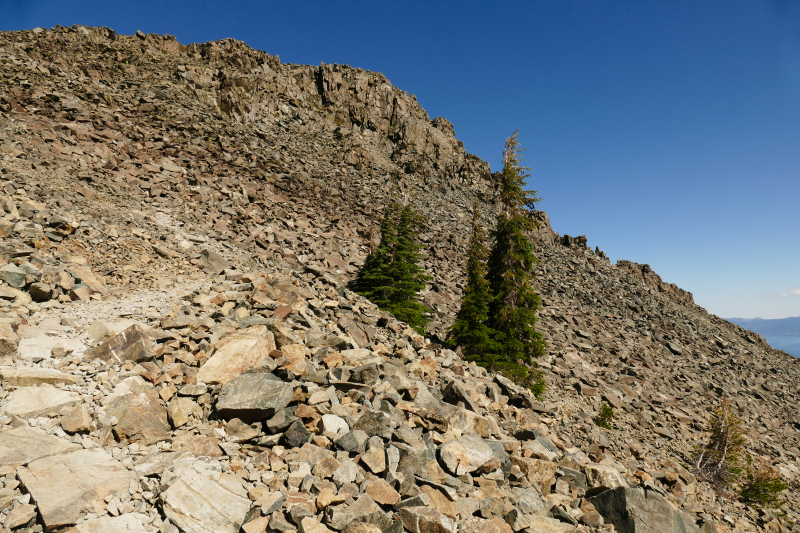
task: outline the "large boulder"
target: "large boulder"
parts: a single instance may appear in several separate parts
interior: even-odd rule
[[[269,418],[289,404],[293,394],[293,389],[291,385],[274,379],[269,379],[269,374],[254,372],[242,374],[223,385],[217,402],[216,407],[222,417],[227,419],[238,418],[248,423]]]
[[[151,360],[155,354],[152,341],[141,327],[135,324],[115,335],[109,335],[97,346],[87,351],[86,357],[92,359],[100,359],[113,364],[121,364],[128,361],[137,362]]]
[[[237,533],[251,506],[248,496],[239,479],[229,473],[223,473],[219,462],[211,460],[198,460],[192,456],[176,462],[172,470],[162,476],[162,486],[168,487],[161,495],[165,515],[185,533]]]
[[[26,492],[30,493],[38,508],[46,529],[50,530],[74,524],[85,512],[98,513],[106,509],[106,500],[117,496],[127,490],[134,479],[133,474],[101,448],[91,448],[39,459],[18,470],[18,477]]]
[[[699,529],[693,520],[682,513],[675,510],[668,500],[656,492],[637,487],[618,487],[587,499],[604,518],[605,523],[613,524],[617,533],[699,533]]]
[[[274,335],[263,325],[249,328],[224,335],[216,344],[216,352],[205,363],[200,369],[196,377],[197,381],[212,384],[223,384],[227,383],[249,369],[272,361],[269,355],[271,351],[276,349]]]

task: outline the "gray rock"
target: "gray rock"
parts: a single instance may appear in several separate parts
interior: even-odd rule
[[[587,499],[603,517],[606,523],[613,524],[617,532],[622,533],[699,533],[699,529],[689,517],[675,510],[666,498],[656,492],[643,489],[639,487],[618,487]]]
[[[238,418],[247,423],[272,417],[275,413],[288,405],[293,395],[293,388],[289,383],[267,379],[265,373],[245,373],[224,384],[217,401],[216,408],[222,417],[227,419]]]
[[[470,433],[444,444],[443,444],[440,450],[440,458],[449,471],[455,475],[459,476],[473,472],[479,468],[488,461],[494,458],[494,454],[492,450],[481,437],[474,433]]]
[[[152,341],[138,325],[132,325],[123,331],[106,339],[96,347],[87,351],[86,357],[92,359],[99,359],[116,364],[121,364],[128,361],[137,362],[151,360],[155,354]]]

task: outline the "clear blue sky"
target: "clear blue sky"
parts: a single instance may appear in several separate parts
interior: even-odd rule
[[[800,4],[797,0],[635,1],[572,0],[496,2],[476,1],[335,2],[177,1],[0,1],[0,30],[79,24],[111,27],[119,33],[148,32],[173,34],[184,44],[233,37],[296,64],[342,63],[382,72],[397,86],[415,95],[432,116],[446,116],[469,150],[499,168],[503,141],[517,128],[533,173],[530,185],[539,191],[556,232],[586,236],[610,256],[650,264],[664,279],[694,293],[697,302],[719,316],[775,318],[800,315]]]

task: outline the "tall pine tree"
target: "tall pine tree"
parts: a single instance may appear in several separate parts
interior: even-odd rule
[[[488,326],[495,331],[495,339],[499,345],[497,366],[526,378],[535,392],[541,393],[545,387],[539,372],[528,372],[522,364],[535,366],[534,358],[544,354],[546,347],[542,334],[536,331],[537,313],[541,306],[541,300],[532,287],[535,264],[539,262],[535,255],[533,244],[528,235],[536,226],[535,222],[529,215],[538,199],[535,192],[522,189],[529,167],[522,167],[521,149],[516,132],[507,140],[504,150],[504,167],[502,172],[500,197],[501,209],[493,235],[494,243],[488,262],[488,279],[492,296],[489,308]]]
[[[410,324],[418,333],[423,334],[428,321],[425,312],[425,308],[418,300],[419,292],[423,290],[430,277],[425,274],[421,265],[423,245],[419,242],[419,233],[425,229],[424,217],[415,212],[409,204],[404,205],[393,201],[386,207],[381,225],[381,244],[370,253],[356,277],[349,285],[350,289],[372,301],[381,309],[391,312],[396,318]]]
[[[461,307],[452,326],[448,330],[447,340],[450,345],[461,349],[462,353],[467,359],[482,363],[489,362],[495,358],[498,348],[494,340],[494,332],[487,324],[491,295],[486,277],[487,272],[486,263],[489,253],[486,243],[486,233],[481,223],[477,200],[473,208],[472,233],[469,246],[466,267],[466,286],[462,296]]]

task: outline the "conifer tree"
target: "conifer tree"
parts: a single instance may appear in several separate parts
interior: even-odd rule
[[[466,266],[466,285],[462,297],[461,306],[454,323],[448,330],[447,340],[450,345],[461,349],[462,353],[467,359],[482,363],[493,359],[497,351],[497,346],[493,338],[495,333],[487,326],[488,314],[488,307],[491,296],[489,289],[489,283],[486,279],[487,270],[486,263],[489,253],[486,243],[486,233],[480,221],[480,213],[476,200],[473,209],[472,232],[468,252]]]
[[[381,241],[379,246],[370,253],[356,277],[350,284],[349,289],[369,299],[381,309],[391,312],[397,319],[404,321],[414,328],[418,333],[423,334],[427,321],[425,314],[425,308],[418,300],[419,292],[424,289],[429,276],[425,275],[421,265],[423,245],[419,241],[419,233],[425,229],[424,217],[415,212],[410,205],[393,201],[386,207],[381,225]]]
[[[496,331],[495,339],[499,345],[498,360],[501,366],[506,366],[511,372],[522,371],[521,363],[535,366],[534,358],[544,354],[546,346],[542,335],[534,329],[537,319],[536,313],[542,302],[532,286],[535,264],[539,262],[535,255],[533,244],[528,235],[537,226],[529,213],[539,199],[534,191],[527,191],[523,189],[526,172],[530,168],[522,166],[521,150],[516,132],[506,141],[500,195],[501,209],[493,235],[495,241],[488,262],[488,279],[492,296],[489,308],[489,327]],[[544,384],[538,372],[530,374],[522,372],[535,381],[532,385],[533,391],[543,392]]]

